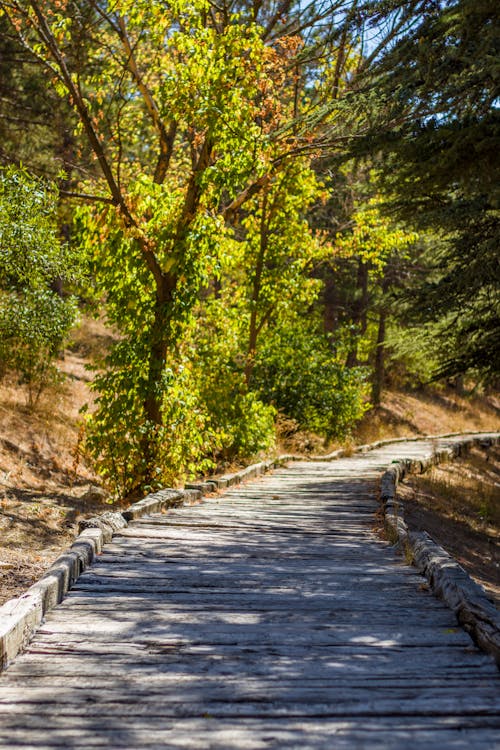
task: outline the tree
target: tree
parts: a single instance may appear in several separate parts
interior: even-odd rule
[[[372,401],[375,406],[379,404],[385,377],[386,327],[391,310],[390,293],[400,284],[409,260],[408,250],[416,243],[418,236],[392,222],[380,212],[380,198],[373,198],[353,211],[351,228],[339,234],[337,241],[337,255],[333,263],[340,266],[341,272],[345,272],[345,261],[357,264],[358,289],[351,302],[350,321],[348,309],[344,314],[353,332],[346,362],[351,366],[359,362],[359,349],[363,350],[360,362],[371,367]]]
[[[275,415],[274,408],[292,418],[299,429],[314,430],[325,438],[345,438],[353,424],[363,413],[362,399],[364,384],[361,371],[348,370],[334,353],[328,339],[319,328],[315,308],[322,285],[314,276],[315,267],[326,257],[331,257],[333,250],[323,233],[311,230],[306,217],[311,205],[324,199],[324,190],[306,160],[297,159],[284,165],[272,181],[246,204],[247,211],[238,228],[238,239],[232,239],[231,246],[221,259],[220,278],[204,299],[199,313],[202,324],[195,340],[195,347],[201,367],[199,379],[211,414],[224,414],[225,434],[221,435],[225,457],[236,457],[230,453],[242,445],[255,447],[257,436],[261,444],[270,431],[266,416]],[[231,416],[238,413],[239,430],[228,430],[234,421]]]
[[[498,181],[500,119],[498,111],[498,35],[496,3],[489,1],[456,0],[439,5],[432,3],[419,20],[414,31],[403,36],[381,62],[373,86],[382,98],[390,120],[400,124],[389,132],[373,133],[369,145],[372,153],[382,153],[381,182],[391,200],[390,207],[401,217],[424,231],[432,231],[435,243],[428,256],[431,268],[423,284],[412,290],[414,322],[432,322],[442,354],[434,377],[450,377],[470,372],[487,380],[497,379],[500,368],[500,313],[498,241],[499,236]]]
[[[44,64],[54,89],[69,101],[102,176],[74,192],[90,206],[79,218],[97,281],[105,293],[109,319],[118,327],[124,337],[106,363],[107,371],[96,381],[101,393],[95,418],[94,450],[103,454],[110,450],[137,457],[137,471],[129,470],[136,485],[164,479],[165,458],[159,458],[166,440],[168,403],[174,388],[170,373],[203,287],[215,281],[224,232],[244,232],[251,202],[266,194],[294,160],[311,159],[326,147],[344,149],[348,138],[368,127],[356,110],[349,119],[341,96],[357,77],[362,77],[374,53],[361,62],[356,37],[359,4],[354,0],[324,3],[268,2],[214,5],[206,0],[173,3],[122,0],[113,4],[72,0],[14,0],[0,5],[25,46]],[[383,37],[392,39],[405,22],[404,13]],[[249,340],[249,367],[253,343]]]

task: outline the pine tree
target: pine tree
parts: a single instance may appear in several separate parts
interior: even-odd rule
[[[369,151],[381,154],[381,179],[386,192],[392,197],[391,208],[420,229],[431,230],[437,238],[431,259],[432,271],[417,291],[413,289],[415,320],[437,322],[442,355],[436,375],[450,377],[470,372],[493,381],[500,371],[500,311],[498,243],[499,233],[499,194],[498,181],[500,118],[498,107],[499,70],[498,66],[499,40],[496,3],[489,0],[456,0],[450,3],[431,5],[412,33],[401,38],[390,53],[382,59],[371,86],[381,94],[382,110],[393,128],[374,134],[369,141]]]

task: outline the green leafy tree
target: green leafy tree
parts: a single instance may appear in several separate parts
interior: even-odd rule
[[[352,215],[352,227],[339,235],[336,244],[337,254],[334,260],[353,262],[357,264],[357,277],[360,288],[353,300],[350,325],[353,336],[346,363],[352,366],[359,361],[360,348],[362,362],[372,368],[372,403],[379,405],[385,377],[386,330],[393,308],[391,297],[396,289],[407,276],[410,258],[409,251],[418,239],[418,235],[399,226],[382,215],[380,209],[380,199],[374,198],[364,205],[357,208]]]
[[[241,244],[241,257],[237,260],[240,270],[244,268],[244,277],[240,284],[241,323],[246,329],[245,375],[247,386],[251,386],[253,366],[258,349],[259,340],[278,318],[286,325],[287,312],[293,315],[298,306],[303,307],[317,292],[318,282],[311,277],[311,272],[320,259],[332,251],[321,235],[312,231],[306,218],[308,208],[323,197],[321,186],[314,173],[306,163],[297,160],[285,166],[249,205],[249,212],[242,222],[245,237]]]
[[[105,296],[109,320],[117,326],[124,339],[106,362],[107,373],[97,380],[102,400],[91,421],[92,447],[104,470],[107,456],[137,457],[137,472],[128,464],[136,485],[163,482],[167,464],[163,448],[172,382],[166,375],[182,349],[197,301],[204,287],[216,281],[221,234],[227,229],[252,234],[250,211],[264,212],[260,196],[272,189],[295,159],[313,159],[324,147],[344,149],[347,138],[368,126],[356,112],[350,119],[341,103],[343,93],[365,70],[371,59],[361,61],[355,40],[358,2],[302,3],[213,3],[202,0],[166,4],[157,0],[81,3],[76,0],[9,0],[0,6],[26,47],[45,65],[52,87],[70,103],[102,178],[79,188],[78,198],[89,201],[89,211],[80,213],[80,226],[85,226],[87,252],[94,265],[96,281]],[[114,420],[120,405],[131,409],[130,424],[134,426],[134,451],[129,451],[130,431],[114,432]],[[387,42],[402,27],[398,21],[384,37]],[[246,361],[251,368],[253,343],[249,340]],[[258,304],[269,303],[261,289]]]
[[[360,369],[351,371],[342,364],[342,347],[335,353],[331,340],[320,330],[314,309],[321,291],[321,283],[313,274],[315,267],[334,253],[323,232],[312,231],[306,217],[311,206],[325,199],[324,191],[315,174],[305,161],[296,160],[285,166],[259,194],[247,204],[248,211],[221,262],[219,279],[202,306],[200,335],[204,345],[195,347],[205,357],[211,353],[219,364],[214,377],[205,376],[214,406],[245,404],[256,410],[256,398],[293,418],[300,428],[315,431],[327,438],[344,438],[363,411],[364,380]],[[252,422],[257,422],[257,413],[253,412]],[[229,392],[225,384],[233,384]]]

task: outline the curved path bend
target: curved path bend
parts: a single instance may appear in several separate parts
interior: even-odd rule
[[[395,458],[429,456],[431,442],[410,442],[327,463],[298,462],[206,500],[202,504],[141,518],[116,535],[95,564],[82,575],[63,603],[51,612],[27,649],[0,678],[0,748],[183,748],[191,750],[272,750],[286,748],[321,750],[408,748],[412,750],[458,748],[493,750],[500,747],[499,678],[493,659],[477,650],[445,605],[430,595],[422,578],[373,531],[377,480],[382,470]]]

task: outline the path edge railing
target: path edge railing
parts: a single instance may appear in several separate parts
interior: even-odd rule
[[[291,461],[329,461],[359,453],[365,453],[387,445],[405,442],[429,441],[464,435],[464,441],[491,437],[492,433],[470,432],[403,438],[390,438],[350,448],[336,450],[326,455],[312,456],[285,454],[249,466],[239,471],[194,483],[187,483],[183,489],[166,488],[150,494],[122,511],[110,511],[81,522],[78,535],[73,543],[25,593],[8,601],[0,607],[0,672],[5,669],[14,658],[27,644],[47,613],[63,600],[65,595],[114,535],[127,526],[128,522],[148,514],[198,502],[206,495],[256,477]],[[394,462],[382,476],[381,500],[385,509],[387,523],[391,524],[394,516],[394,529],[404,531],[403,521],[397,513],[396,487],[404,472],[408,471],[407,459],[402,460],[400,469]],[[495,438],[500,442],[500,434]]]
[[[465,437],[446,448],[434,452],[429,458],[423,459],[402,458],[392,462],[383,474],[380,483],[380,496],[386,529],[420,573],[427,578],[431,591],[452,609],[461,625],[482,650],[492,655],[500,670],[500,613],[488,596],[484,588],[474,580],[446,550],[434,541],[428,533],[410,531],[404,519],[404,504],[398,496],[398,486],[407,474],[422,474],[432,467],[468,454],[472,447],[488,448],[500,444],[500,434],[490,434]]]

